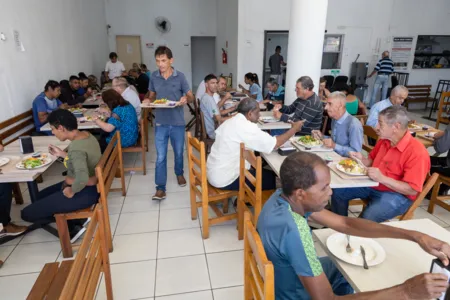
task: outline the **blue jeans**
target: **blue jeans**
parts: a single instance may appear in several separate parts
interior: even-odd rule
[[[387,99],[387,95],[389,83],[389,75],[380,74],[382,75],[377,75],[374,85],[369,106],[371,107],[375,104],[376,98],[378,91],[382,88],[381,100]]]
[[[412,201],[404,195],[394,192],[383,191],[383,192],[367,187],[362,188],[350,188],[334,189],[332,197],[332,211],[337,214],[344,216],[348,215],[349,200],[360,198],[369,200],[367,207],[363,211],[361,217],[376,222],[383,222],[389,220],[406,212],[408,208],[412,205]]]
[[[354,290],[331,260],[329,257],[320,257],[319,259],[321,263],[323,271],[325,274],[330,284],[335,295],[342,296],[352,294],[354,293]],[[298,299],[312,299],[305,288],[301,290]]]
[[[166,191],[167,175],[167,156],[168,144],[169,138],[174,152],[175,164],[175,175],[180,176],[184,174],[183,165],[184,167],[183,157],[185,138],[185,126],[177,126],[156,124],[155,129],[155,143],[157,155],[155,174],[155,179],[156,189],[159,190]]]

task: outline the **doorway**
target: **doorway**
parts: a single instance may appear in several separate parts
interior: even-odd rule
[[[117,35],[116,38],[116,49],[119,59],[124,65],[127,70],[131,69],[133,63],[138,63],[138,64],[142,63],[141,44],[141,37],[139,36]]]
[[[205,76],[209,74],[215,74],[216,70],[216,37],[191,37],[191,57],[192,79],[192,90],[195,91],[197,90],[198,86]]]
[[[270,76],[269,58],[275,53],[275,48],[280,45],[281,49],[281,54],[287,64],[288,60],[287,54],[288,40],[288,31],[265,31],[264,46],[263,79],[261,83],[261,88],[262,86],[265,94],[267,93],[266,82],[269,80]],[[282,66],[283,86],[285,85],[286,73],[286,67]]]

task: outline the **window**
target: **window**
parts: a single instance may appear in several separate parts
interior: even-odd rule
[[[323,50],[322,65],[321,69],[339,69],[341,66],[342,47],[343,35],[325,35]]]

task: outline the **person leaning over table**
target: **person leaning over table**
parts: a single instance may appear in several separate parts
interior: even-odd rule
[[[157,155],[155,174],[156,194],[151,198],[154,200],[163,200],[166,196],[167,170],[167,161],[168,141],[170,140],[174,152],[175,164],[175,173],[177,180],[179,186],[186,186],[186,181],[184,177],[183,162],[183,156],[185,141],[185,130],[184,107],[186,103],[194,101],[194,97],[184,74],[172,67],[174,59],[172,52],[167,46],[160,46],[155,51],[155,59],[158,70],[152,73],[149,86],[149,91],[143,103],[147,104],[159,99],[165,98],[173,101],[177,101],[177,107],[168,109],[157,109],[153,110],[155,117],[155,144]]]
[[[120,132],[121,147],[125,148],[130,147],[135,145],[137,141],[139,133],[139,126],[135,108],[127,101],[113,88],[102,93],[102,99],[109,109],[109,113],[106,112],[108,118],[106,122],[95,116],[93,121],[106,133],[101,135],[100,142],[101,152],[103,153],[116,131]]]
[[[47,135],[51,135],[51,132],[40,131],[40,128],[47,122],[47,118],[50,113],[55,110],[59,108],[63,108],[64,109],[68,107],[68,105],[61,102],[58,98],[61,92],[60,84],[53,80],[49,80],[46,84],[44,88],[44,92],[41,93],[34,99],[32,104],[33,118],[35,126],[37,132],[40,132]]]
[[[285,95],[285,89],[283,86],[279,85],[275,78],[270,78],[266,84],[267,89],[268,87],[268,92],[265,98],[262,103],[266,104],[269,111],[273,109],[273,104],[275,100],[277,104],[278,103],[282,104],[284,103]]]
[[[254,99],[250,98],[244,98],[239,104],[237,109],[238,114],[222,123],[215,132],[215,140],[207,160],[207,177],[210,184],[215,187],[227,190],[239,190],[240,160],[240,144],[244,143],[245,147],[250,151],[256,151],[268,154],[281,146],[301,128],[303,121],[298,121],[292,124],[292,128],[285,133],[276,137],[272,136],[266,132],[262,131],[257,125],[260,115],[260,110],[258,102]],[[271,171],[264,169],[262,171],[262,190],[268,190],[275,189],[275,174]],[[255,170],[251,169],[252,174],[255,175]],[[248,170],[250,165],[246,164]]]
[[[391,92],[390,97],[382,101],[378,102],[370,108],[370,113],[368,118],[366,124],[375,128],[378,123],[378,114],[383,110],[388,107],[395,106],[401,106],[405,100],[408,96],[408,90],[405,86],[401,85],[397,85]]]
[[[367,199],[368,203],[360,217],[377,222],[383,222],[405,213],[422,190],[423,184],[430,169],[430,160],[428,152],[421,142],[412,137],[408,129],[408,118],[406,109],[399,106],[392,106],[380,112],[378,124],[376,128],[379,138],[374,148],[369,154],[368,158],[363,157],[361,153],[349,152],[349,156],[359,159],[367,168],[367,175],[374,181],[379,182],[379,187],[348,188],[334,189],[332,199],[332,211],[340,215],[347,216],[348,212],[349,201],[353,199]]]
[[[61,102],[68,105],[68,106],[72,106],[81,107],[82,103],[88,98],[92,95],[92,91],[89,87],[87,92],[83,95],[79,95],[77,92],[80,86],[79,78],[77,76],[71,75],[68,84],[66,80],[60,82],[61,86],[61,93],[59,98]]]
[[[53,145],[48,146],[50,154],[59,157],[64,158],[64,164],[67,169],[67,175],[63,181],[54,185],[50,186],[39,192],[37,201],[24,208],[21,212],[22,219],[28,222],[34,223],[38,223],[42,225],[54,222],[54,214],[63,213],[67,213],[90,207],[98,201],[99,196],[96,185],[97,181],[95,174],[95,167],[101,157],[100,147],[96,138],[87,131],[79,131],[77,128],[77,120],[75,116],[67,110],[58,109],[54,111],[49,115],[48,120],[52,129],[52,133],[61,141],[71,141],[66,152]],[[81,225],[87,221],[85,220],[69,220],[68,224],[71,242],[74,242],[86,229]]]
[[[299,135],[307,135],[311,134],[312,130],[320,130],[322,125],[323,107],[323,103],[313,90],[314,86],[312,79],[306,75],[298,79],[296,83],[296,93],[298,98],[289,106],[279,104],[275,104],[273,111],[273,114],[275,118],[285,122],[300,120],[306,120]],[[270,134],[275,135],[282,134],[285,130],[282,129],[278,130],[272,130]],[[288,116],[293,113],[292,117]]]
[[[124,77],[117,77],[113,79],[112,84],[112,89],[113,89],[120,94],[127,101],[134,107],[138,121],[141,117],[141,102],[137,92],[134,90],[132,88]]]
[[[442,274],[420,274],[409,279],[402,284],[381,290],[354,294],[353,289],[333,263],[329,257],[317,257],[311,232],[307,222],[309,220],[345,234],[370,238],[388,238],[409,240],[416,243],[426,252],[439,258],[446,266],[449,262],[450,246],[444,242],[422,233],[380,224],[358,218],[343,217],[324,209],[328,202],[333,192],[330,187],[330,171],[323,159],[315,154],[306,152],[297,152],[288,156],[280,167],[281,189],[277,190],[265,204],[258,218],[257,228],[268,259],[274,266],[275,294],[276,300],[287,300],[308,299],[321,300],[346,299],[370,299],[374,300],[401,299],[424,299],[437,298],[448,286],[448,277]]]
[[[332,120],[331,125],[331,137],[324,137],[320,130],[313,130],[312,135],[316,138],[322,140],[325,147],[333,149],[337,153],[342,156],[348,156],[348,152],[359,152],[362,150],[363,138],[363,128],[361,122],[356,118],[348,113],[346,109],[346,95],[341,92],[333,92],[328,97],[326,101],[325,109]]]

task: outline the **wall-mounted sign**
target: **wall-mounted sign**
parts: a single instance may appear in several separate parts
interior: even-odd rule
[[[146,43],[146,47],[149,48],[154,48],[154,43]]]
[[[391,58],[394,63],[394,69],[397,71],[403,71],[407,70],[412,50],[413,37],[393,37],[393,41],[391,54]]]

